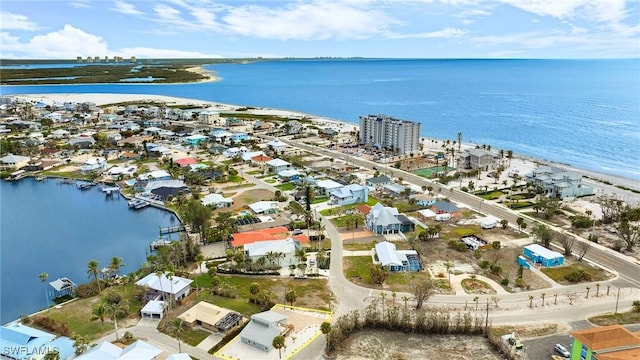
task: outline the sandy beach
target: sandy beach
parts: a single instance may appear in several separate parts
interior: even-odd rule
[[[132,94],[102,94],[79,93],[75,94],[27,94],[14,96],[31,101],[40,101],[45,103],[64,102],[92,102],[98,105],[102,105],[133,101],[146,102],[164,102],[169,105],[191,105],[195,107],[210,108],[220,111],[233,111],[244,106],[192,99],[158,95]],[[529,172],[540,164],[551,165],[575,172],[592,179],[596,179],[600,181],[585,179],[586,183],[598,190],[600,194],[604,194],[620,196],[624,201],[640,203],[640,195],[619,189],[614,185],[618,185],[640,190],[639,181],[626,178],[573,167],[569,165],[524,156],[514,153],[511,166],[520,170],[520,174],[525,174]],[[280,109],[264,108],[255,108],[245,112],[249,113],[284,116],[294,118],[306,118],[321,127],[328,127],[341,132],[350,132],[358,130],[358,125],[314,115]],[[196,67],[189,70],[205,74],[211,77],[212,81],[216,81],[212,74],[201,67]],[[463,143],[461,148],[473,148],[476,144]],[[429,144],[432,138],[423,138],[425,144]],[[426,146],[424,150],[436,150]],[[601,181],[606,181],[612,185],[605,184]],[[443,139],[432,139],[438,141]]]

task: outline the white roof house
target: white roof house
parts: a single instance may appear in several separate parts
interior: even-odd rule
[[[280,204],[276,201],[259,201],[248,205],[251,210],[256,214],[261,214],[276,213],[279,209],[278,204]]]
[[[287,145],[283,142],[276,138],[276,139],[273,140],[267,143],[267,145],[275,151],[279,151],[277,152],[283,151],[286,149]]]
[[[171,294],[178,300],[184,297],[189,293],[193,280],[188,279],[177,276],[173,276],[170,280],[164,273],[160,278],[156,273],[152,273],[136,282],[136,285],[148,288],[163,296]]]
[[[5,156],[1,158],[0,157],[0,161],[2,164],[3,168],[7,168],[14,167],[19,168],[25,166],[26,166],[30,159],[29,157],[19,155],[15,155],[11,153],[10,153]]]
[[[81,173],[85,174],[93,172],[100,172],[106,169],[107,161],[105,158],[99,157],[90,157],[85,161],[81,167]]]
[[[162,350],[141,340],[139,340],[124,348],[121,348],[109,342],[105,341],[90,349],[80,356],[75,358],[79,360],[152,360],[162,353]]]
[[[285,254],[290,254],[295,253],[296,249],[300,249],[300,242],[291,238],[281,240],[276,240],[258,241],[244,245],[244,249],[246,253],[250,257],[255,257],[266,256],[270,252],[281,252]]]
[[[316,182],[316,186],[319,190],[319,195],[327,195],[343,187],[344,185],[330,179],[325,179],[327,180],[319,180]]]
[[[213,194],[209,194],[202,198],[202,204],[206,206],[206,205],[210,205],[214,206],[218,208],[231,206],[233,204],[233,200],[230,198],[226,198],[221,195],[216,193],[211,193]]]
[[[243,152],[241,156],[242,160],[246,162],[251,161],[251,158],[256,157],[254,156],[264,155],[264,152],[262,151],[253,151],[249,152]]]
[[[404,270],[408,270],[410,265],[408,255],[417,257],[418,253],[414,250],[397,250],[395,244],[385,241],[375,244],[375,251],[380,263],[383,267],[387,267],[393,271]]]
[[[164,315],[165,306],[165,302],[160,300],[150,300],[141,310],[141,317],[144,319],[154,319],[161,320]]]
[[[151,172],[139,175],[137,180],[149,180],[166,179],[170,179],[171,177],[170,173],[164,170],[156,170]]]

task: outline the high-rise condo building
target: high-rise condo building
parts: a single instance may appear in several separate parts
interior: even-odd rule
[[[380,149],[385,149],[398,154],[406,154],[419,151],[420,129],[420,123],[404,120],[397,119],[384,115],[367,115],[365,116],[360,116],[360,144],[367,146],[371,146]]]

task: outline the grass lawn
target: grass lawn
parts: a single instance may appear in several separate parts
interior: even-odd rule
[[[358,219],[358,224],[359,224],[357,228],[361,228],[360,227],[364,228],[364,220],[361,216],[357,215],[344,215],[346,216],[342,216],[334,218],[330,220],[336,227],[340,228],[345,227],[348,225],[352,228],[355,223],[356,219]]]
[[[229,176],[228,181],[230,182],[239,183],[245,180],[244,178],[238,175],[232,175],[234,176]]]
[[[469,294],[486,293],[486,290],[490,290],[492,294],[496,291],[487,283],[481,280],[475,279],[467,279],[462,279],[461,284],[465,291]]]
[[[256,186],[255,184],[251,183],[247,183],[245,184],[235,185],[226,187],[221,190],[223,190],[227,191],[231,190],[235,190],[243,188]]]
[[[370,266],[372,263],[372,258],[369,256],[360,256],[356,257],[343,257],[343,267],[345,270],[345,277],[351,281],[356,281],[360,283],[369,284],[372,282],[370,274]]]
[[[264,179],[263,181],[270,184],[276,183],[276,180],[271,178],[267,179]]]
[[[368,243],[344,243],[343,245],[343,249],[346,250],[353,251],[357,251],[370,250],[375,247],[376,242],[372,242]]]
[[[372,206],[376,205],[379,201],[379,200],[371,196],[368,196],[368,198],[366,204],[370,206]]]
[[[315,204],[325,202],[328,200],[328,197],[324,196],[314,198],[311,202],[311,204]]]
[[[603,269],[591,267],[583,264],[576,263],[576,264],[547,268],[542,268],[541,271],[555,281],[561,284],[573,284],[564,278],[574,271],[579,270],[585,271],[591,275],[591,279],[587,282],[596,281],[601,281],[607,279],[607,274]]]
[[[199,329],[191,329],[185,326],[185,330],[182,335],[182,341],[192,346],[196,346],[211,334],[206,331]]]
[[[493,192],[479,194],[478,196],[486,200],[492,200],[500,198],[503,194],[501,191],[491,191]]]
[[[256,171],[245,172],[249,175],[258,175],[264,173],[261,171],[256,170]]]
[[[293,183],[283,183],[285,184],[276,185],[275,187],[284,191],[287,191],[292,190],[296,188],[296,185]]]
[[[640,311],[632,311],[628,312],[624,312],[615,314],[609,314],[592,317],[587,320],[597,325],[604,326],[618,324],[622,325],[629,324],[635,324],[640,323]]]
[[[451,229],[448,231],[443,231],[443,235],[447,237],[445,238],[452,239],[458,239],[462,237],[470,235],[480,233],[480,229],[479,225],[474,227],[458,227]]]

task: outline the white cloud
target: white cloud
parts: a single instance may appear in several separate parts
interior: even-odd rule
[[[591,0],[499,0],[502,2],[529,12],[542,16],[550,16],[558,18],[564,18],[571,17],[577,9],[593,1]]]
[[[143,15],[143,12],[139,11],[133,4],[127,3],[123,1],[116,1],[115,3],[115,7],[110,9],[112,11],[128,15]]]
[[[134,47],[132,48],[125,48],[118,51],[119,53],[124,54],[125,57],[131,56],[135,56],[139,58],[222,58],[222,55],[212,54],[206,54],[201,52],[193,51],[186,51],[167,49],[162,49],[142,47]]]
[[[28,17],[24,15],[7,12],[2,11],[0,14],[0,23],[3,30],[22,30],[33,31],[38,29],[37,23],[30,21]]]
[[[90,34],[67,24],[62,30],[57,31],[35,36],[25,43],[20,42],[17,38],[4,34],[2,38],[3,50],[3,57],[5,52],[14,54],[15,58],[61,58],[70,59],[79,56],[104,56],[109,54],[106,43],[101,37]]]
[[[92,5],[87,1],[80,0],[76,0],[69,3],[70,6],[72,7],[81,9],[92,8]]]
[[[423,38],[451,38],[460,37],[468,33],[466,31],[461,29],[453,28],[446,28],[441,30],[430,32],[426,32],[414,34],[393,34],[388,36],[388,38],[393,39],[400,39]]]

